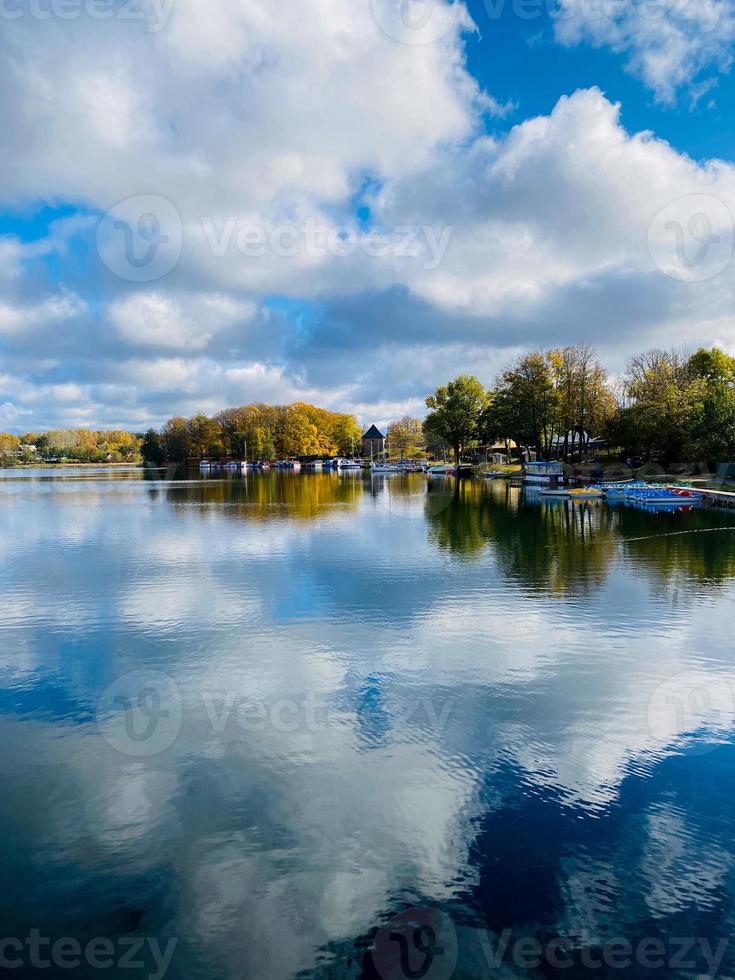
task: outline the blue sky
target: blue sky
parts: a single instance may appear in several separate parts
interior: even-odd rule
[[[270,0],[139,0],[101,18],[95,0],[78,0],[75,16],[38,18],[21,2],[3,15],[0,125],[6,136],[0,186],[0,429],[18,432],[64,426],[144,428],[170,417],[259,400],[283,402],[303,398],[383,424],[402,413],[421,414],[425,393],[452,374],[472,369],[486,383],[521,350],[588,340],[616,375],[634,350],[715,343],[735,352],[732,251],[735,207],[732,52],[735,30],[735,0],[470,0],[466,5],[435,0],[294,0],[287,8]]]
[[[735,136],[731,107],[735,102],[735,82],[730,72],[705,72],[705,77],[716,78],[716,84],[697,106],[692,107],[692,94],[686,86],[679,92],[676,100],[669,104],[662,103],[636,72],[628,70],[629,58],[604,47],[592,47],[588,44],[569,46],[554,42],[554,18],[549,16],[548,0],[539,5],[538,15],[526,21],[515,15],[512,0],[505,0],[498,19],[492,19],[490,0],[472,0],[467,5],[478,30],[466,38],[468,68],[484,87],[498,94],[499,100],[516,104],[518,108],[507,116],[507,123],[513,124],[529,116],[549,114],[561,94],[597,85],[611,101],[622,103],[624,126],[634,132],[649,129],[681,151],[697,159],[716,157],[732,159],[735,152]]]

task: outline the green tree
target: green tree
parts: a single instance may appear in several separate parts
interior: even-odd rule
[[[435,434],[445,441],[452,448],[457,464],[461,460],[462,452],[470,448],[478,436],[480,418],[489,401],[490,396],[483,386],[474,376],[461,375],[444,386],[440,386],[433,395],[427,397],[426,404],[430,411],[423,423],[424,432]]]
[[[157,431],[151,428],[147,430],[143,438],[141,449],[141,454],[144,462],[157,466],[162,465],[166,458],[163,443],[161,437]]]
[[[624,447],[647,458],[655,458],[667,462],[681,462],[690,443],[692,421],[699,409],[707,382],[692,373],[688,358],[676,351],[652,350],[631,359],[623,380],[626,403],[621,413],[620,426],[620,438]]]
[[[735,385],[735,358],[714,347],[708,350],[703,348],[698,349],[689,359],[687,367],[693,376],[699,377],[711,383],[721,383],[727,385],[731,390]]]
[[[693,407],[689,421],[688,454],[699,460],[704,460],[711,463],[735,461],[735,359],[715,347],[709,350],[701,349],[690,357],[687,368],[692,384],[697,386],[698,397],[693,400]]]
[[[162,433],[162,442],[166,460],[171,462],[184,463],[189,456],[189,432],[186,420],[181,417],[174,417],[165,424]]]
[[[425,446],[427,453],[436,458],[445,458],[450,448],[446,440],[435,432],[428,430],[423,426],[424,432]],[[478,430],[480,424],[478,422]]]
[[[484,415],[482,420],[487,442],[494,438],[512,438],[520,447],[534,448],[539,458],[548,456],[550,443],[557,417],[558,396],[555,386],[549,357],[542,352],[534,352],[523,356],[500,376],[496,383],[490,408]]]

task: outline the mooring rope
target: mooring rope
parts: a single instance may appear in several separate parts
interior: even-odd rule
[[[631,543],[673,536],[722,531],[735,531],[735,526],[723,527],[699,528],[646,536],[634,538],[622,538],[623,543]]]

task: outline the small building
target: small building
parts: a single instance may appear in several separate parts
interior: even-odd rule
[[[385,451],[386,438],[374,424],[362,435],[362,456],[368,458],[378,455],[382,456]]]
[[[549,487],[556,487],[562,484],[564,479],[564,467],[562,463],[558,461],[526,461],[524,468],[523,476],[524,484]]]

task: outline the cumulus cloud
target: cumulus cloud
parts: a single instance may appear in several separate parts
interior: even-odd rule
[[[88,215],[78,214],[51,222],[47,235],[29,241],[23,241],[16,235],[0,235],[0,280],[10,281],[20,276],[26,264],[30,264],[33,260],[54,254],[61,255],[66,254],[69,240],[88,229],[95,223],[95,219]]]
[[[388,223],[423,220],[437,224],[457,222],[444,258],[437,271],[426,275],[416,263],[412,291],[440,307],[467,309],[476,315],[503,313],[518,317],[548,304],[559,290],[581,283],[592,285],[618,272],[631,281],[638,274],[649,278],[649,289],[660,276],[664,256],[676,266],[678,241],[664,222],[655,223],[661,209],[683,199],[681,219],[688,220],[686,200],[696,196],[712,199],[712,243],[723,247],[732,242],[735,207],[735,168],[718,160],[699,165],[650,133],[628,134],[620,121],[620,106],[610,102],[598,89],[588,89],[561,98],[550,115],[531,119],[515,127],[503,141],[478,140],[466,153],[449,155],[417,180],[398,180],[381,190],[376,203],[379,216]],[[717,296],[732,301],[732,291],[721,281],[714,283]],[[695,199],[692,210],[704,206]]]
[[[733,60],[732,44],[735,39],[735,8],[730,0],[665,0],[661,3],[650,3],[645,0],[627,0],[611,3],[588,0],[561,0],[559,13],[555,22],[555,38],[567,45],[588,42],[626,55],[629,70],[640,77],[653,90],[660,101],[669,104],[674,102],[680,89],[687,88],[695,102],[716,84],[717,73],[729,71]]]
[[[213,294],[191,297],[186,304],[160,292],[144,292],[115,301],[108,309],[108,317],[112,325],[124,339],[145,346],[169,348],[178,350],[195,351],[204,349],[215,334],[235,324],[249,321],[255,315],[255,307],[252,303],[240,302],[228,296]]]
[[[459,33],[468,18],[462,17],[438,43],[413,47],[399,44],[381,30],[368,3],[346,4],[338,0],[296,0],[287,9],[250,0],[202,5],[193,0],[176,0],[165,28],[152,34],[143,23],[17,19],[9,23],[5,35],[3,132],[16,134],[6,147],[6,176],[1,193],[8,200],[60,195],[107,208],[120,198],[155,188],[183,205],[192,200],[212,213],[278,201],[287,207],[289,199],[305,195],[323,201],[340,201],[355,189],[355,175],[409,173],[424,164],[438,144],[467,136],[472,126],[471,103],[481,98],[477,85],[463,67]],[[75,152],[68,152],[72,132]]]
[[[221,408],[224,403],[304,397],[384,420],[405,411],[420,412],[425,390],[471,364],[487,382],[510,355],[528,346],[590,339],[617,369],[630,349],[677,337],[735,345],[733,288],[728,275],[735,209],[734,167],[722,161],[695,162],[651,133],[629,133],[617,106],[595,87],[562,96],[551,112],[489,136],[483,120],[502,110],[467,71],[462,35],[474,29],[464,6],[454,4],[429,44],[398,38],[380,3],[297,0],[285,10],[249,0],[206,5],[177,0],[164,24],[151,0],[145,22],[19,18],[6,24],[2,39],[0,124],[8,135],[0,194],[6,205],[32,212],[43,200],[66,206],[64,216],[34,235],[0,237],[0,322],[4,372],[18,383],[0,385],[0,400],[39,410],[31,392],[47,394],[43,423],[60,424],[74,417],[139,427],[174,414]],[[119,234],[113,254],[98,254],[97,223],[105,211],[134,225],[137,197],[165,200],[181,239],[180,258],[151,283],[125,276],[127,238]],[[603,41],[603,31],[588,37],[571,6],[557,28],[564,42]],[[684,36],[704,42],[694,7],[675,7]],[[73,414],[52,393],[64,382],[79,385],[80,402]],[[703,241],[690,229],[703,207],[710,231]],[[719,38],[727,35],[727,7],[718,8]],[[689,69],[666,75],[677,88]],[[715,265],[699,263],[700,249],[710,253]],[[431,12],[450,10],[438,0]]]
[[[37,327],[75,319],[86,310],[86,304],[82,298],[66,290],[61,290],[35,304],[17,305],[4,301],[0,295],[0,337],[18,335]]]
[[[19,408],[11,402],[5,402],[0,405],[0,423],[4,428],[8,428],[18,425],[22,420],[24,416],[31,414],[30,410]]]

